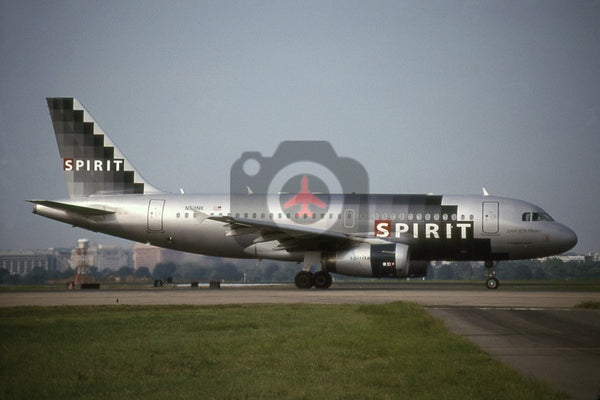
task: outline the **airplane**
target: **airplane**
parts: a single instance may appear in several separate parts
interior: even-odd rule
[[[332,285],[332,273],[361,277],[396,278],[425,277],[430,261],[485,261],[486,287],[494,290],[500,286],[493,267],[500,261],[544,257],[564,253],[575,246],[578,237],[571,229],[555,221],[540,207],[522,200],[488,195],[484,188],[483,195],[392,194],[342,193],[328,195],[329,209],[320,209],[326,202],[308,190],[308,178],[303,175],[300,193],[283,205],[302,204],[301,212],[274,212],[263,206],[271,201],[281,201],[278,194],[254,194],[250,187],[246,194],[197,194],[167,193],[156,188],[143,178],[76,98],[46,98],[67,183],[69,198],[54,200],[27,200],[33,204],[33,213],[78,227],[160,247],[220,257],[281,260],[302,263],[302,268],[293,279],[297,287],[326,289]],[[313,212],[308,207],[308,202],[318,205]],[[267,196],[268,202],[259,201],[257,196]],[[313,274],[311,268],[320,265],[320,270]]]

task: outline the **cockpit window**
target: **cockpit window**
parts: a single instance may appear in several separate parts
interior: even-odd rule
[[[522,214],[522,221],[553,221],[553,218],[548,214],[544,212],[528,212]]]

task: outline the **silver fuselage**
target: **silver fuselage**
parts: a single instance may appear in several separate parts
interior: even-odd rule
[[[575,233],[567,227],[550,219],[534,220],[530,215],[548,215],[538,206],[517,199],[489,196],[451,195],[437,196],[423,195],[359,194],[331,195],[329,210],[308,215],[289,214],[269,206],[279,201],[279,195],[241,195],[233,197],[227,195],[142,194],[138,195],[98,196],[60,200],[61,204],[80,206],[93,209],[106,210],[107,214],[85,215],[68,209],[35,204],[34,213],[82,228],[152,245],[211,256],[302,261],[306,251],[335,251],[336,241],[318,240],[319,232],[344,235],[354,242],[376,243],[403,243],[409,245],[412,260],[504,260],[534,258],[559,254],[572,248],[577,240]],[[305,242],[304,248],[298,249],[280,246],[276,233],[271,239],[264,237],[264,229],[245,228],[226,222],[225,216],[259,225],[268,224],[275,227],[269,232],[276,232],[278,227],[314,231],[315,240]]]

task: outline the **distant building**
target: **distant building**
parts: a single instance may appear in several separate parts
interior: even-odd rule
[[[133,261],[134,269],[138,269],[141,267],[147,267],[152,272],[157,264],[162,263],[171,262],[178,263],[182,261],[184,253],[177,251],[162,248],[144,244],[136,243],[133,248]]]
[[[108,269],[111,270],[117,270],[123,267],[133,267],[132,250],[130,249],[126,249],[116,246],[97,245],[96,265],[100,271]]]
[[[17,275],[25,275],[32,272],[34,268],[41,268],[47,271],[58,271],[57,260],[54,249],[49,249],[47,250],[22,250],[4,251],[0,252],[0,269],[6,269],[10,274]]]
[[[590,252],[586,257],[585,255],[586,262],[596,262],[600,261],[600,252],[595,252],[597,253]]]
[[[96,266],[96,245],[92,245],[92,248],[90,248],[90,244],[88,239],[79,239],[77,247],[72,249],[69,263],[71,268],[75,270],[83,266],[89,267]]]
[[[56,259],[57,269],[59,272],[63,272],[70,268],[70,264],[69,262],[71,254],[71,248],[53,248],[53,252]]]
[[[83,262],[89,266],[97,267],[99,271],[107,270],[117,270],[123,267],[132,267],[132,251],[128,249],[124,249],[117,246],[112,246],[100,245],[90,242],[86,239],[79,239],[78,246],[72,249],[69,263],[72,269],[75,269]],[[83,255],[85,250],[85,260]]]
[[[586,257],[583,255],[568,254],[564,254],[562,255],[540,258],[537,260],[544,261],[550,259],[558,259],[564,262],[574,262],[583,263],[586,261]]]

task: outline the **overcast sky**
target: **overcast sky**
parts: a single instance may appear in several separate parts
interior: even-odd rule
[[[329,140],[339,155],[360,161],[369,173],[371,192],[392,193],[480,194],[483,185],[490,193],[532,201],[578,233],[577,252],[600,251],[600,1],[592,1],[286,1],[0,1],[0,249],[72,247],[81,236],[100,243],[131,245],[125,241],[92,233],[31,214],[31,205],[24,199],[54,199],[68,196],[45,99],[49,96],[73,96],[79,99],[148,181],[165,191],[228,192],[230,166],[245,151],[258,151],[269,157],[282,140]]]

